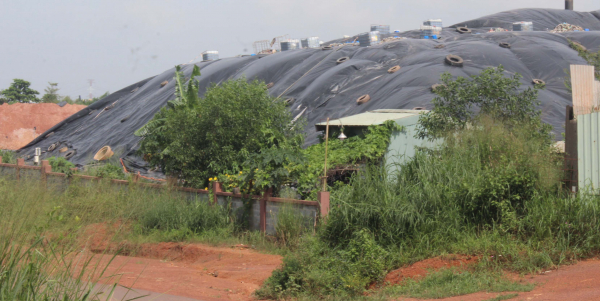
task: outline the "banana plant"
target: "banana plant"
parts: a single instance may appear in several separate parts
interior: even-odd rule
[[[168,101],[168,105],[169,109],[190,108],[199,103],[200,98],[199,95],[199,82],[194,78],[201,75],[199,66],[194,65],[190,80],[188,82],[186,88],[185,83],[185,78],[180,66],[176,66],[175,78],[176,82],[176,89],[175,93],[176,99]],[[153,119],[139,129],[134,132],[134,135],[140,137],[144,137],[151,133],[156,131],[158,132],[163,131],[166,125],[166,119],[163,114],[157,114]]]

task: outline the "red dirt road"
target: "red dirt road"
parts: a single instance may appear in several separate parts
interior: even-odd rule
[[[525,277],[522,281],[534,283],[537,285],[531,292],[522,293],[518,293],[518,296],[510,300],[554,301],[573,300],[600,300],[600,259],[593,259],[580,262],[576,264],[568,266],[561,266],[558,270],[554,270],[538,275]],[[462,296],[434,300],[459,301],[479,301],[492,299],[499,295],[506,295],[511,293],[507,292],[505,293],[478,293]],[[423,299],[401,298],[396,300],[407,301],[423,301]]]
[[[38,136],[56,124],[87,106],[81,105],[66,105],[62,107],[52,103],[28,104],[22,104],[18,103],[10,105],[6,104],[0,105],[0,149],[6,149],[15,150],[24,146]]]

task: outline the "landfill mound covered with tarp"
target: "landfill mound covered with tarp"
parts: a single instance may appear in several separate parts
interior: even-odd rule
[[[273,84],[268,93],[287,102],[294,116],[305,118],[307,122],[305,130],[307,144],[316,143],[319,139],[314,124],[329,118],[338,118],[378,109],[412,109],[416,107],[431,108],[430,102],[435,97],[430,87],[439,82],[441,73],[448,72],[455,76],[467,77],[478,74],[486,68],[504,65],[507,75],[518,73],[522,75],[522,89],[533,87],[533,79],[545,80],[546,88],[539,93],[544,121],[553,125],[557,139],[563,131],[565,107],[573,102],[564,82],[570,64],[588,64],[568,45],[568,39],[578,42],[590,50],[597,51],[600,47],[600,11],[590,13],[547,9],[519,9],[456,24],[444,29],[440,40],[419,39],[419,31],[388,34],[393,40],[375,46],[361,47],[345,43],[354,37],[329,42],[324,45],[336,45],[331,50],[313,49],[292,50],[269,55],[242,56],[195,64],[201,68],[200,95],[210,86],[231,79],[245,77],[249,80],[257,79]],[[141,138],[134,135],[135,131],[148,122],[158,110],[175,97],[174,68],[161,74],[136,83],[106,97],[58,124],[20,150],[20,155],[31,161],[36,147],[41,147],[44,157],[68,155],[70,161],[80,166],[94,163],[93,156],[104,146],[110,146],[115,154],[113,158],[123,162],[127,169],[147,174],[145,162],[136,153]],[[535,24],[533,32],[488,32],[493,28],[510,28],[513,22],[531,21]],[[563,22],[585,28],[590,32],[548,32]],[[451,66],[445,61],[448,55],[458,55],[464,60],[463,67]],[[183,72],[189,77],[194,64],[182,65]],[[370,95],[370,101],[359,105],[356,100],[364,95]],[[466,25],[472,32],[460,34],[456,28]],[[392,73],[387,71],[394,66],[400,66],[400,70]],[[64,154],[56,150],[68,146],[69,151]],[[61,144],[52,151],[47,150],[57,144]],[[346,61],[338,64],[338,60],[346,57]]]

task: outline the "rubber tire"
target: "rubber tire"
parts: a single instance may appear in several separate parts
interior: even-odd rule
[[[60,147],[60,143],[58,142],[56,142],[52,144],[48,147],[47,151],[50,152],[54,151],[59,145]]]
[[[446,47],[444,44],[441,44],[434,46],[434,49],[442,49]]]
[[[59,153],[63,153],[67,151],[68,151],[68,147],[64,147],[60,149],[59,148]]]
[[[339,58],[336,62],[337,64],[341,64],[349,60],[351,58],[347,57],[343,57]]]
[[[96,110],[91,110],[88,114],[88,115],[92,115],[95,111],[96,113]]]
[[[392,74],[400,70],[402,68],[398,65],[394,66],[389,69],[388,70],[387,72],[391,74]]]
[[[46,138],[50,137],[55,134],[53,133],[55,132],[51,132],[49,133],[44,137]]]
[[[295,98],[287,98],[285,101],[286,105],[292,104],[295,100]]]
[[[425,108],[423,107],[415,107],[411,110],[416,110],[420,111],[421,110],[425,110]]]
[[[131,116],[130,114],[129,116],[127,116],[122,119],[121,120],[120,122],[122,123],[128,120]]]
[[[76,151],[75,150],[71,150],[65,154],[64,158],[68,160],[73,157],[76,153]]]
[[[545,86],[546,84],[544,80],[538,79],[533,79],[533,81],[531,81],[535,84],[533,85],[543,85]]]
[[[464,27],[458,27],[457,26],[456,31],[462,34],[467,33],[472,33],[471,29]]]
[[[432,88],[430,88],[433,93],[435,93],[435,90],[440,87],[445,86],[442,84],[435,84],[430,87]]]
[[[321,48],[321,49],[325,51],[328,50],[333,50],[333,47],[331,46],[325,46]]]
[[[168,81],[166,80],[164,81],[160,84],[160,86],[161,88],[167,85],[168,83]]]
[[[269,89],[273,87],[275,85],[273,84],[275,83],[271,82],[267,84],[267,89]]]
[[[359,105],[369,102],[371,99],[369,95],[367,94],[362,96],[357,99],[357,104]]]
[[[511,48],[511,44],[510,43],[502,42],[498,44],[501,48],[505,48],[509,49]]]
[[[462,67],[464,63],[464,61],[460,56],[454,55],[447,55],[445,59],[445,62],[450,65],[456,67]]]

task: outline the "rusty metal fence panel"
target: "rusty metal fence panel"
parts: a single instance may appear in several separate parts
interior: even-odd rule
[[[578,116],[577,125],[577,140],[578,162],[578,167],[579,189],[596,194],[600,194],[600,113],[598,112]]]
[[[574,112],[577,116],[594,112],[596,107],[594,95],[595,94],[596,84],[594,74],[595,74],[595,70],[594,66],[578,65],[570,65]]]

